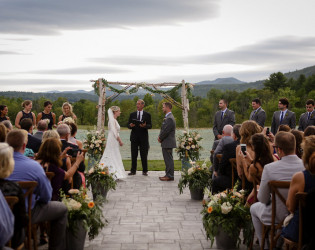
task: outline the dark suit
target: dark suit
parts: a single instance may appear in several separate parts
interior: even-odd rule
[[[277,132],[278,128],[281,124],[288,125],[291,129],[295,129],[296,125],[296,118],[295,113],[289,110],[287,110],[286,113],[283,118],[282,122],[280,124],[280,117],[281,111],[275,111],[273,115],[271,128],[271,132],[275,135]]]
[[[250,115],[250,120],[254,120],[255,121],[262,127],[264,127],[265,122],[266,118],[266,114],[264,110],[261,107],[256,110],[253,110]]]
[[[148,152],[149,148],[149,142],[148,129],[152,129],[151,119],[151,115],[147,112],[143,111],[142,117],[141,120],[146,123],[146,127],[143,128],[136,124],[134,127],[130,127],[130,123],[133,123],[133,119],[137,119],[137,111],[132,113],[131,112],[128,123],[128,128],[132,130],[130,135],[131,147],[131,152],[132,162],[131,173],[136,173],[137,169],[137,163],[138,151],[140,147],[140,153],[143,171],[144,173],[148,172],[147,159]]]
[[[303,131],[309,126],[315,125],[315,111],[313,111],[310,116],[310,119],[308,119],[308,112],[303,113],[300,117],[299,121],[299,125],[298,130]]]
[[[212,191],[213,193],[217,193],[223,191],[227,188],[233,188],[231,187],[232,179],[232,167],[229,161],[229,159],[236,158],[236,147],[240,144],[240,140],[237,140],[225,145],[224,146],[222,151],[223,151],[221,162],[220,162],[218,170],[218,176],[213,179],[212,186]],[[235,171],[235,176],[237,176],[237,174]]]
[[[85,169],[85,165],[84,162],[85,161],[81,162],[77,170],[73,176],[73,187],[74,189],[78,189],[81,187],[82,183],[82,179],[79,173],[77,172],[79,171],[83,173],[84,173]],[[61,139],[62,145],[62,152],[65,148],[70,147],[76,150],[80,148],[76,145],[69,143],[65,140]],[[69,181],[65,180],[63,185],[63,189],[68,192],[69,186],[68,182]],[[63,164],[62,169],[66,171],[67,171],[66,162],[67,161],[63,160]]]
[[[32,135],[30,134],[28,134],[28,142],[26,146],[26,148],[28,148],[32,149],[34,153],[37,153],[38,152],[41,145],[41,140],[40,140]]]
[[[229,124],[232,126],[234,126],[235,122],[235,116],[234,111],[227,109],[222,118],[222,121],[221,118],[221,112],[223,111],[218,111],[216,112],[213,127],[213,132],[215,136],[216,139],[218,139],[217,135],[222,135],[223,127],[228,124]]]
[[[170,113],[164,118],[160,132],[159,137],[161,144],[163,156],[166,167],[166,177],[173,178],[174,178],[174,166],[173,153],[172,155],[173,148],[176,148],[176,138],[175,140],[176,123],[174,117],[172,113]]]

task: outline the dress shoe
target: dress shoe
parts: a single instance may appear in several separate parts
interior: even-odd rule
[[[130,176],[133,175],[136,175],[136,173],[131,172],[127,174]]]
[[[147,176],[148,176],[148,173],[147,172],[143,172],[142,175]]]
[[[169,177],[165,176],[166,177],[160,177],[159,179],[162,181],[174,181],[174,178]]]

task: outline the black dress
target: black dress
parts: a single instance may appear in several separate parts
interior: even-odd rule
[[[0,117],[0,122],[2,122],[6,120],[10,120],[6,117],[8,116],[3,116],[5,117]]]
[[[48,119],[50,121],[48,125],[48,129],[51,130],[52,130],[53,124],[53,117],[51,112],[48,114],[47,114],[43,112],[42,111],[42,116],[41,120]]]
[[[20,120],[20,123],[23,119],[30,118],[33,122],[33,117],[32,112],[27,113],[22,110],[22,116]]]

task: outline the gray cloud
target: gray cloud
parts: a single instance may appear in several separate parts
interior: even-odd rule
[[[21,0],[3,0],[0,4],[0,32],[5,33],[32,34],[38,35],[45,34],[57,34],[62,30],[75,30],[105,28],[111,28],[115,27],[120,28],[137,26],[158,25],[176,25],[185,22],[191,22],[203,20],[215,17],[218,11],[217,0],[197,0],[193,1],[189,0],[111,0],[93,0],[89,1],[83,0],[52,1],[32,0],[27,1]]]
[[[0,51],[0,56],[3,55],[19,55],[20,53],[15,52],[11,51]]]

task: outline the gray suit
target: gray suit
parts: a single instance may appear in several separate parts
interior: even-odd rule
[[[174,117],[172,113],[169,113],[166,118],[164,118],[160,132],[159,136],[161,143],[162,151],[164,160],[166,167],[166,176],[170,178],[174,178],[174,166],[173,153],[172,155],[173,148],[176,148],[176,141],[175,137],[176,123]]]
[[[250,120],[254,120],[255,121],[262,127],[264,127],[265,122],[266,118],[266,114],[264,110],[261,107],[256,110],[253,110],[250,115]]]
[[[268,182],[272,180],[279,181],[291,181],[293,175],[297,172],[305,170],[302,160],[295,155],[290,155],[281,158],[281,160],[265,165],[263,171],[259,190],[258,194],[258,198],[259,202],[254,203],[251,207],[250,210],[257,237],[261,245],[261,241],[262,227],[261,222],[268,225],[271,225],[271,216],[272,212],[271,197],[271,191]],[[276,203],[276,222],[280,222],[282,220],[288,215],[288,211],[285,205],[281,201],[277,196]],[[283,196],[286,200],[288,193],[288,189],[284,189],[279,191]]]
[[[300,117],[299,121],[299,125],[298,130],[303,131],[309,126],[315,125],[315,112],[314,110],[310,116],[310,119],[308,119],[308,112],[303,113]]]
[[[217,136],[222,134],[223,127],[228,124],[229,124],[232,126],[234,126],[235,122],[235,116],[234,111],[227,109],[221,121],[221,112],[223,111],[218,111],[216,112],[213,127],[213,132],[215,136],[216,139],[218,139]]]
[[[283,119],[281,124],[288,125],[291,129],[295,129],[296,125],[296,118],[295,113],[289,110],[288,109]],[[278,128],[280,125],[280,117],[281,111],[275,111],[273,115],[271,128],[271,132],[275,135],[277,132]]]
[[[225,145],[230,143],[234,141],[232,137],[230,136],[225,136],[220,139],[218,144],[214,152],[213,161],[213,167],[214,171],[218,171],[219,165],[218,159],[217,159],[216,155],[219,154],[223,154],[223,148]]]
[[[33,136],[38,139],[42,141],[43,133],[45,132],[41,131],[37,131]]]

